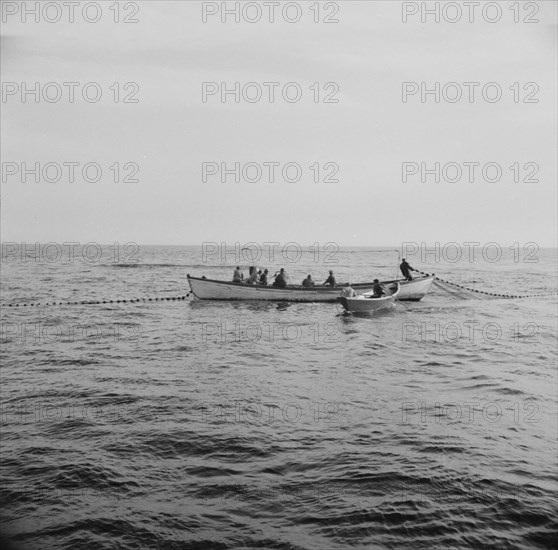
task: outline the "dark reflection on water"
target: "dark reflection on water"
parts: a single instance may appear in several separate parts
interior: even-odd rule
[[[309,304],[182,301],[2,309],[2,529],[24,548],[383,548],[550,548],[556,533],[556,299],[493,301],[464,299],[435,288],[424,301],[365,316],[345,315],[338,304]],[[132,269],[110,265],[8,263],[3,266],[2,301],[184,296],[186,263],[192,275],[228,277],[230,269],[201,264],[199,249],[146,247]],[[471,285],[472,275],[483,287],[505,292],[554,285],[556,251],[541,251],[541,262],[526,269],[513,262],[437,265],[434,270],[454,281]],[[340,279],[350,279],[357,268],[362,279],[393,277],[393,266],[366,268],[370,256],[362,252],[344,256],[335,270]],[[288,268],[291,276],[326,273],[329,267],[309,260]]]
[[[228,308],[232,312],[238,313],[247,312],[252,312],[257,313],[264,312],[268,312],[272,310],[283,311],[287,311],[297,304],[286,302],[249,301],[223,301],[201,300],[193,299],[189,302],[189,306],[194,309]]]

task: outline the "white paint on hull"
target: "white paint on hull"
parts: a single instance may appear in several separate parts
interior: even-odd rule
[[[353,298],[341,298],[340,301],[343,306],[347,311],[355,313],[373,313],[377,311],[388,309],[393,307],[396,298],[398,298],[400,291],[400,287],[398,287],[391,296],[387,296],[379,298],[373,298],[369,296],[359,295]]]
[[[398,296],[398,300],[403,301],[419,301],[430,291],[435,277],[431,276],[418,279],[414,279],[410,281],[389,281],[392,282],[399,282],[400,286],[400,291]],[[358,288],[354,289],[359,292]]]
[[[204,300],[251,300],[274,301],[305,302],[335,302],[341,293],[341,287],[333,289],[329,287],[320,286],[310,289],[299,287],[288,287],[283,289],[271,286],[250,285],[243,283],[235,283],[187,276],[192,293],[198,298]],[[420,300],[429,290],[432,284],[433,277],[408,281],[399,281],[400,287],[399,300]],[[356,292],[360,294],[371,291],[374,283],[359,283],[352,285]]]

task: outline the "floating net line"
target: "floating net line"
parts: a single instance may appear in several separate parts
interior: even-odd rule
[[[451,282],[436,276],[435,274],[431,274],[415,269],[412,270],[426,276],[433,276],[436,286],[455,296],[461,295],[464,293],[472,293],[487,298],[493,298],[516,299],[536,297],[544,297],[557,295],[558,291],[556,290],[544,293],[524,295],[506,294],[490,292],[471,288],[466,286]]]
[[[520,299],[525,298],[554,296],[558,294],[557,290],[544,293],[531,294],[527,295],[517,295],[497,293],[475,289],[446,280],[439,277],[434,274],[430,274],[413,268],[414,272],[419,273],[425,276],[433,276],[436,286],[441,289],[454,296],[461,296],[465,293],[473,294],[477,297],[488,298]],[[75,301],[60,301],[38,302],[14,303],[2,304],[2,307],[15,308],[23,307],[85,305],[104,305],[134,303],[142,303],[172,301],[182,301],[189,297],[192,293],[190,292],[185,295],[169,297],[145,298],[122,299],[116,300],[97,300]]]
[[[148,298],[127,299],[111,300],[98,300],[76,301],[57,301],[43,302],[21,303],[15,303],[3,304],[2,307],[25,307],[48,306],[75,305],[108,305],[112,304],[135,303],[161,302],[164,301],[179,301],[184,300],[191,294],[189,293],[183,296]]]

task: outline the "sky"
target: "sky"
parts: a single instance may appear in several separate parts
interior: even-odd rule
[[[220,2],[142,1],[120,3],[117,24],[115,2],[97,2],[101,12],[88,11],[89,23],[78,6],[72,23],[64,5],[59,22],[54,6],[46,13],[22,16],[35,2],[2,2],[1,53],[2,242],[80,242],[197,245],[206,242],[297,242],[303,245],[332,242],[348,246],[397,246],[404,242],[497,242],[504,246],[534,242],[541,246],[557,246],[557,3],[536,1],[537,14],[523,1],[514,12],[509,1],[495,2],[502,8],[501,20],[490,24],[478,11],[470,23],[465,15],[456,23],[410,14],[403,23],[402,10],[412,11],[419,2],[380,1],[294,2],[287,16],[302,15],[296,24],[283,20],[283,1],[271,23],[265,10],[259,22],[221,20]],[[457,83],[445,89],[450,100],[458,89],[465,95],[456,103],[427,94],[422,102],[420,87],[434,88],[435,83]],[[202,96],[202,91],[234,87],[256,82],[236,104],[234,94]],[[247,167],[237,184],[232,173],[221,182],[221,165]],[[286,91],[302,90],[300,101],[286,102],[281,91],[287,83],[296,83]],[[438,182],[426,172],[421,182],[421,162],[429,169],[446,166]],[[23,182],[23,162],[28,168],[40,163],[39,183],[31,173]],[[502,89],[500,101],[483,100],[482,87],[491,82],[487,95]],[[277,82],[275,102],[268,102],[265,83]],[[468,101],[466,82],[478,82],[473,102]],[[21,89],[32,89],[39,82],[38,103],[32,93],[21,98]],[[91,97],[100,89],[100,101],[84,101],[82,93],[86,88]],[[274,182],[268,180],[269,163],[279,163]],[[473,182],[468,181],[468,163],[477,163]],[[418,93],[402,98],[403,83]],[[456,165],[464,172],[459,182],[454,180]],[[72,103],[67,82],[76,82]],[[89,162],[94,164],[84,179],[81,171]],[[69,166],[75,166],[74,182],[69,181]],[[258,89],[264,92],[260,101],[254,99]],[[403,162],[410,175],[403,181]],[[500,182],[495,180],[498,166],[502,172]],[[102,169],[97,182],[95,165]]]

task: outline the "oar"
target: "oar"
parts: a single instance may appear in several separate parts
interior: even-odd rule
[[[395,296],[383,285],[381,285],[384,290],[385,291],[387,292],[389,296],[393,296],[394,298],[394,300],[398,303],[402,305],[408,310],[410,310],[410,308],[404,304]]]

